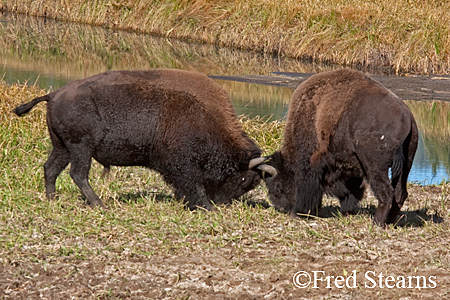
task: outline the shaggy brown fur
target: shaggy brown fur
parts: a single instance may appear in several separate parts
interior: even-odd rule
[[[107,171],[111,165],[126,166],[136,165],[148,167],[161,173],[166,181],[174,186],[176,197],[185,201],[190,208],[200,206],[210,209],[210,202],[223,203],[240,196],[257,185],[260,179],[259,165],[249,170],[250,162],[260,157],[260,150],[241,128],[228,95],[219,85],[205,75],[179,70],[150,70],[146,71],[121,71],[107,72],[70,83],[58,90],[16,108],[14,113],[21,115],[29,111],[33,106],[42,101],[47,101],[47,122],[53,146],[52,152],[44,167],[47,197],[52,198],[55,193],[55,180],[62,170],[71,162],[71,176],[91,205],[104,206],[88,183],[88,175],[92,157],[104,165]]]
[[[418,134],[414,119],[408,107],[392,93],[377,82],[360,72],[352,70],[339,70],[314,75],[299,86],[294,93],[290,105],[282,149],[272,156],[272,164],[279,169],[279,176],[266,180],[270,198],[274,205],[283,210],[291,211],[293,215],[315,213],[320,206],[322,195],[327,193],[340,199],[344,211],[350,210],[362,197],[364,193],[363,180],[366,178],[379,201],[379,207],[375,216],[375,223],[393,222],[407,196],[406,185],[408,176],[417,146]],[[388,172],[391,168],[393,181],[389,182]],[[386,215],[392,205],[390,215]]]

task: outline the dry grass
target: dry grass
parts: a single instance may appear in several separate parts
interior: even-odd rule
[[[324,66],[317,64],[311,64],[292,59],[280,59],[271,56],[253,52],[241,51],[210,45],[152,36],[131,32],[127,32],[80,24],[48,20],[20,15],[14,16],[10,15],[5,18],[6,22],[0,22],[0,51],[1,63],[8,69],[24,71],[42,75],[39,83],[43,86],[52,85],[57,88],[56,83],[43,81],[42,77],[49,75],[53,78],[55,73],[64,80],[82,78],[103,72],[107,70],[130,69],[165,68],[175,68],[195,71],[207,74],[222,75],[250,74],[257,75],[268,75],[272,70],[309,73],[330,70],[332,66]],[[257,93],[267,102],[279,99],[283,96],[274,91],[271,95],[265,95],[255,87],[250,91],[245,92],[245,95]],[[14,78],[15,73],[10,73],[10,79]],[[246,87],[240,87],[239,90],[250,89]],[[225,83],[230,86],[237,83]]]
[[[1,0],[0,8],[18,12],[80,22],[180,38],[184,38],[231,47],[278,54],[324,62],[332,62],[344,65],[358,65],[384,67],[389,68],[397,72],[410,72],[444,74],[450,74],[450,13],[450,3],[445,1],[433,1],[385,0],[365,1],[355,0],[349,1],[339,0],[317,1],[285,1],[281,4],[274,0],[258,1],[254,0],[238,1],[187,1],[183,0],[171,1],[157,1],[133,0],[125,1],[107,0],[89,1],[81,0],[65,1],[47,0],[41,1]]]

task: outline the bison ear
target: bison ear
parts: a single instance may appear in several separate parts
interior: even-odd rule
[[[252,159],[252,153],[249,151],[245,151],[243,150],[239,152],[237,156],[238,162],[238,166],[239,170],[247,170],[248,168],[249,163]]]

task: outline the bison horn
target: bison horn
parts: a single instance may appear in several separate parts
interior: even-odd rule
[[[257,167],[258,169],[267,173],[271,175],[273,179],[275,177],[276,177],[278,172],[277,171],[275,167],[266,164],[262,164]]]
[[[249,163],[248,170],[249,168],[249,170],[254,168],[255,166],[259,165],[265,161],[267,159],[264,157],[259,157],[252,159]]]
[[[275,167],[266,164],[262,164],[268,159],[265,157],[259,157],[251,160],[249,164],[249,169],[252,169],[257,166],[257,170],[258,169],[267,173],[274,177],[277,175],[277,171]]]

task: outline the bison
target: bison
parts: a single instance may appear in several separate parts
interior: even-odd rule
[[[413,115],[405,103],[375,80],[358,71],[345,69],[316,74],[298,86],[294,93],[289,107],[283,143],[281,149],[270,156],[270,164],[278,170],[278,176],[265,179],[270,199],[274,206],[295,216],[299,214],[317,214],[324,194],[339,198],[341,206],[341,211],[345,213],[353,209],[362,198],[365,190],[365,182],[369,184],[378,201],[378,206],[373,221],[379,225],[394,222],[407,196],[407,180],[417,147],[418,131]]]
[[[142,166],[155,170],[161,174],[166,182],[173,186],[176,198],[184,199],[186,206],[192,209],[199,207],[211,209],[211,201],[217,204],[226,203],[255,187],[260,182],[262,170],[276,172],[272,167],[263,164],[264,158],[260,157],[261,151],[242,129],[228,95],[219,85],[205,75],[181,70],[157,69],[137,71],[110,71],[84,79],[71,82],[57,90],[18,107],[13,111],[19,116],[29,112],[38,102],[47,101],[47,124],[53,148],[44,166],[46,196],[54,199],[56,178],[70,162],[70,175],[85,197],[88,205],[105,207],[88,182],[88,178],[92,157],[108,170],[110,166]]]

